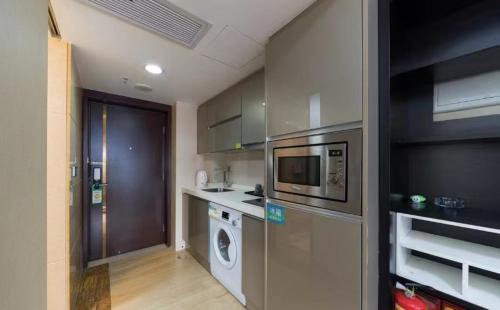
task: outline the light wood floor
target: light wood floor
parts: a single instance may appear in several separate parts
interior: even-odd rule
[[[167,249],[159,249],[151,252],[109,263],[109,269],[111,288],[111,301],[112,309],[123,309],[146,310],[159,309],[178,310],[182,309],[217,310],[240,310],[244,308],[240,303],[186,252],[177,252]]]

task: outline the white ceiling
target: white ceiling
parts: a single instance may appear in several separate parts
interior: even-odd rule
[[[179,101],[198,105],[262,67],[264,63],[264,47],[269,37],[316,0],[170,0],[174,4],[212,24],[213,25],[194,51],[88,5],[79,0],[52,0],[53,5],[64,40],[72,43],[78,72],[81,82],[81,87],[111,93],[169,104]],[[144,66],[148,63],[157,63],[165,70],[161,76],[154,76],[144,72]],[[153,91],[147,92],[137,90],[132,86],[136,83],[145,83],[153,86]],[[128,83],[123,83],[122,77],[128,77]]]

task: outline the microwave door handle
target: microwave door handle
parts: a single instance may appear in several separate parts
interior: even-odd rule
[[[322,154],[321,158],[320,177],[321,182],[320,183],[321,191],[323,196],[326,197],[328,193],[328,179],[330,170],[329,163],[329,150],[328,146],[323,146]]]
[[[274,154],[273,163],[273,182],[272,186],[273,190],[276,189],[279,182],[279,173],[278,164],[279,156],[276,155],[278,154]]]

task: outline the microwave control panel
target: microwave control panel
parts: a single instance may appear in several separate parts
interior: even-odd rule
[[[335,200],[346,201],[347,197],[346,182],[347,156],[347,143],[340,143],[338,144],[334,144],[328,145],[327,152],[328,150],[328,154],[327,185],[327,196],[330,198]]]

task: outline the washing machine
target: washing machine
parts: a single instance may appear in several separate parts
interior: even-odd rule
[[[245,296],[242,292],[242,213],[237,211],[214,203],[209,203],[210,229],[210,266],[212,275],[233,295],[244,305],[246,304]]]

